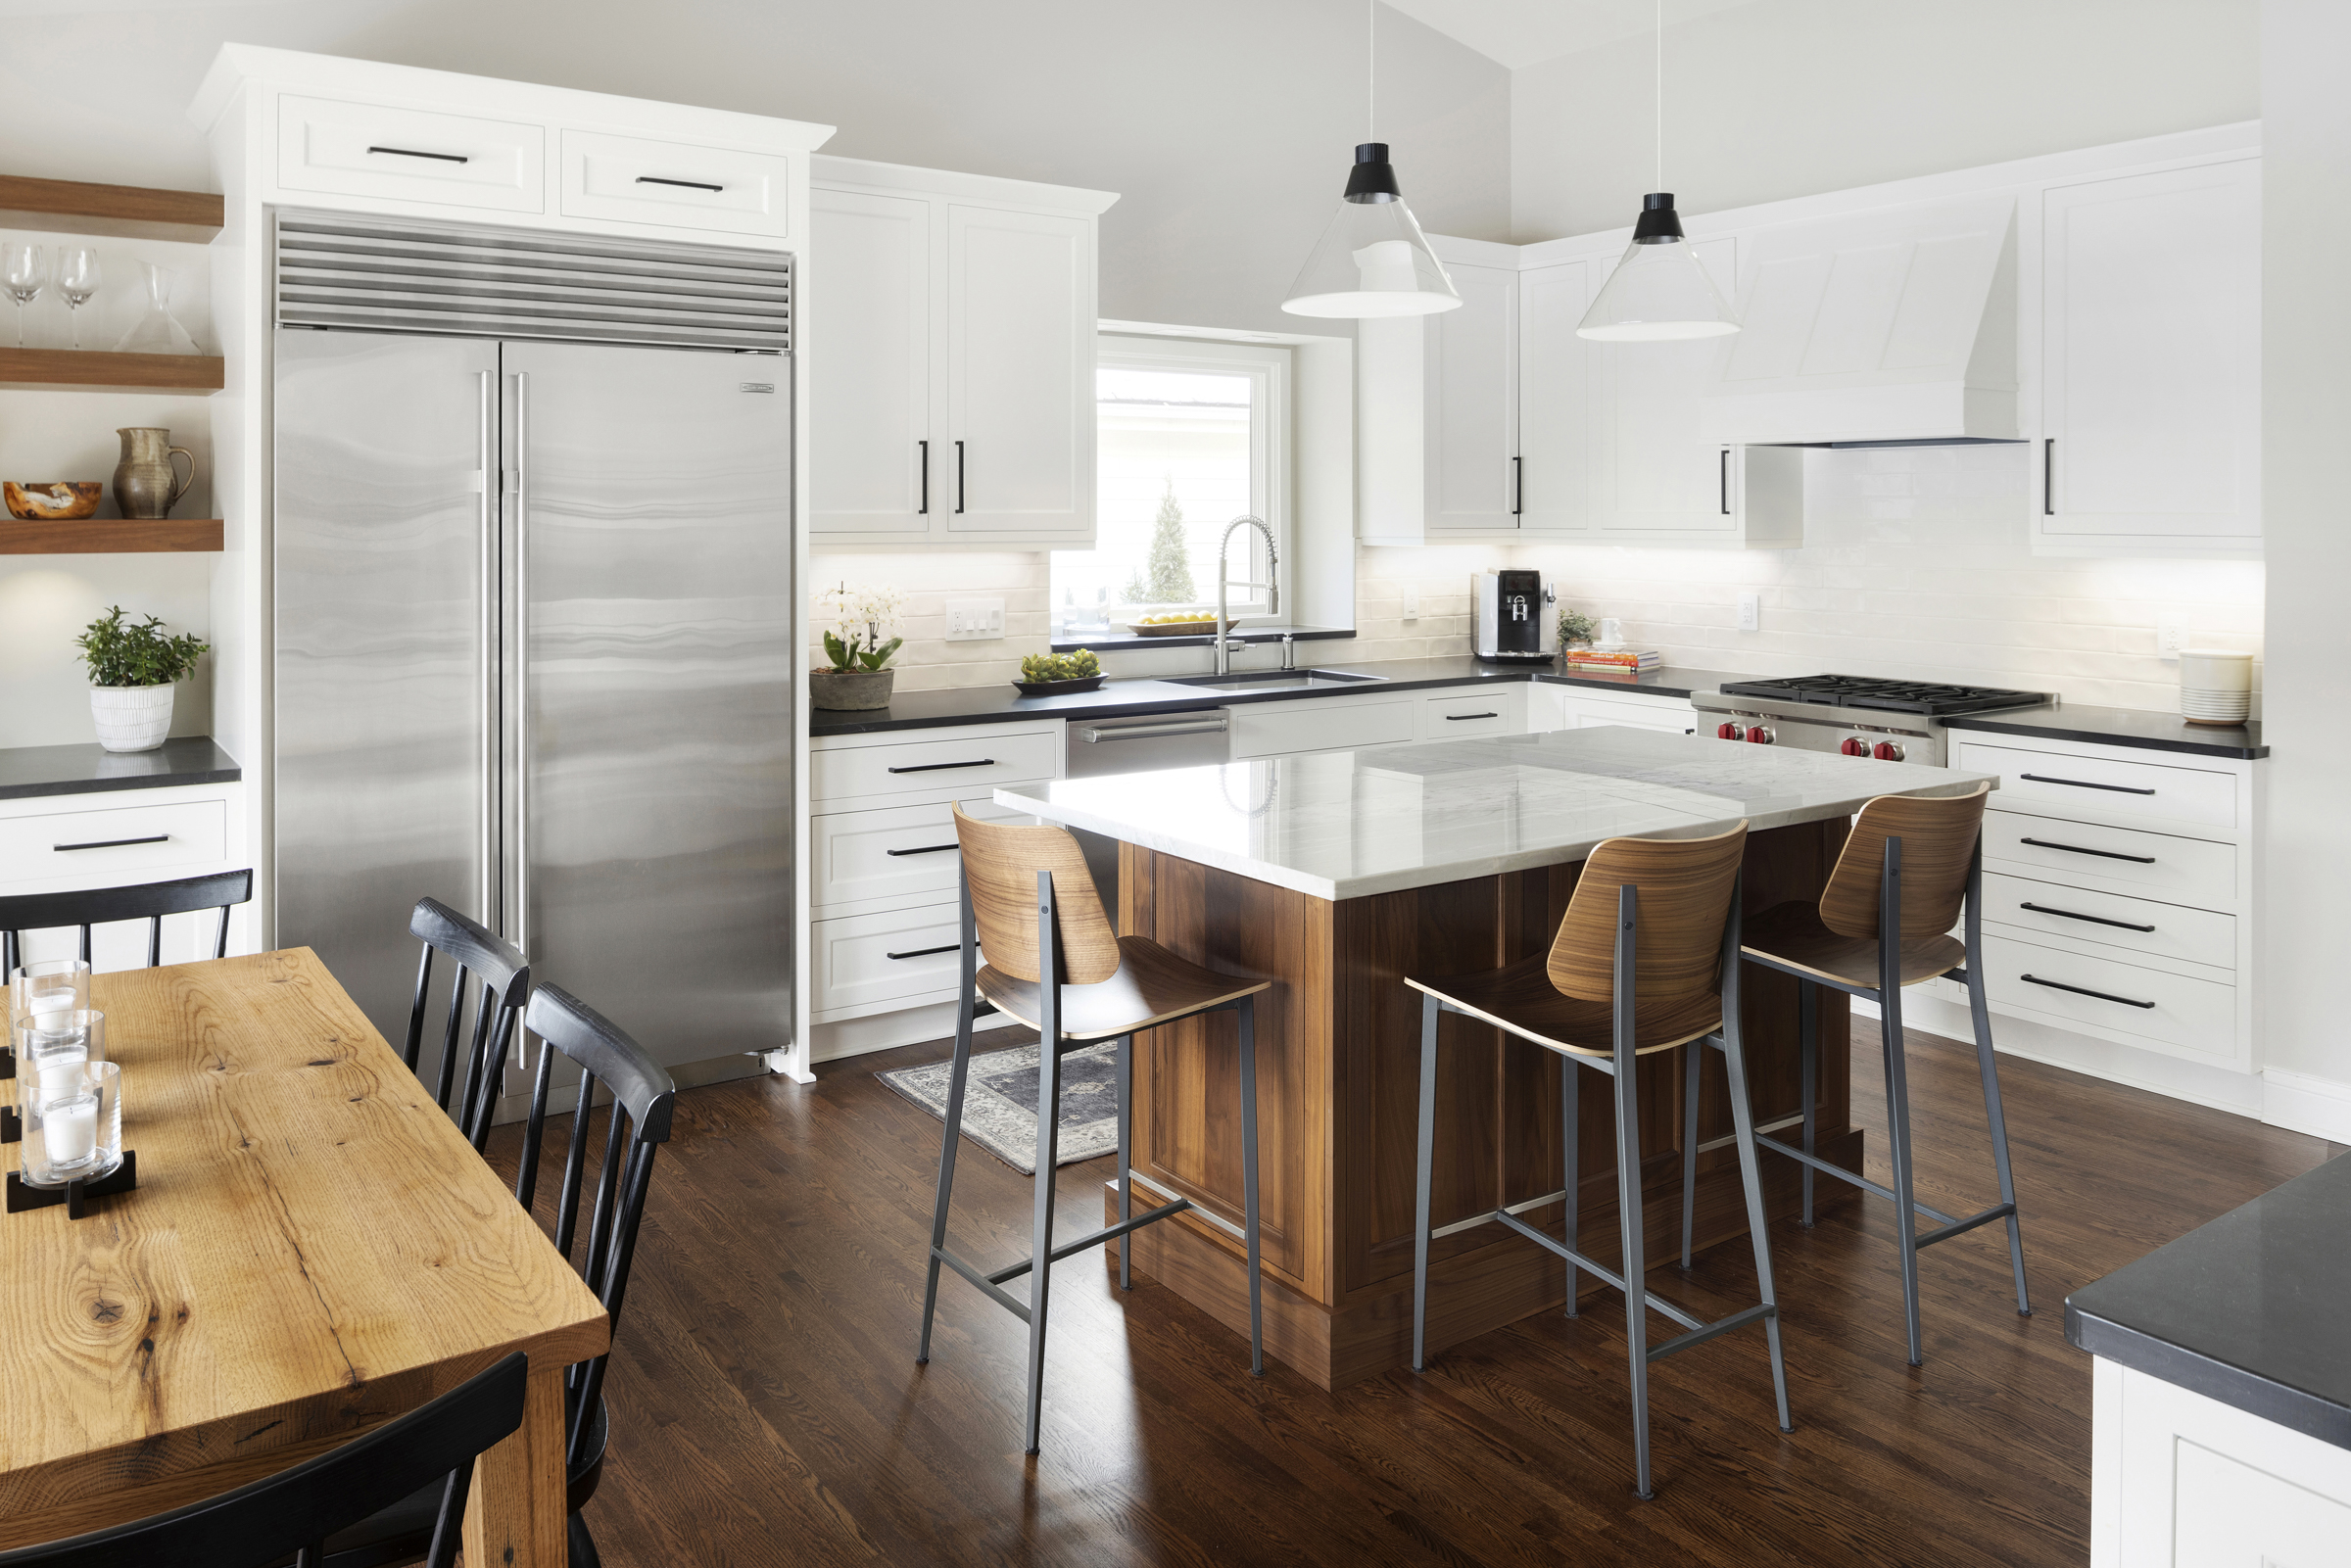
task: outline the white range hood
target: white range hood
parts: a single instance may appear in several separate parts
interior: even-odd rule
[[[1719,379],[1702,404],[1706,439],[1735,445],[2017,440],[2017,307],[2014,199],[2002,194],[1773,225],[1742,241],[1740,331],[1724,347]]]

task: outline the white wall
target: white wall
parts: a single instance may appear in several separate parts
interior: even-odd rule
[[[2342,483],[2343,431],[2351,427],[2351,306],[2340,259],[2351,254],[2351,12],[2340,0],[2266,0],[2263,6],[2265,532],[2272,669],[2268,678],[2268,727],[2275,750],[2270,766],[2270,849],[2266,861],[2265,1039],[2272,1067],[2351,1085],[2351,1040],[2347,1040],[2341,979],[2347,935],[2345,889],[2351,887],[2351,739],[2341,722],[2351,639],[2343,593],[2351,578],[2351,512]],[[2312,1127],[2339,1140],[2351,1135],[2351,1100],[2342,1100],[2330,1128]]]
[[[1708,212],[2259,117],[2256,0],[1766,0],[1668,27],[1665,50],[1665,185],[1685,213]],[[1642,193],[1655,188],[1654,43],[1646,33],[1519,70],[1512,77],[1513,227],[1520,243],[1602,230],[1629,223]]]

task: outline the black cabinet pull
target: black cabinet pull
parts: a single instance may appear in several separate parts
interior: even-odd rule
[[[948,763],[888,767],[887,772],[893,775],[982,767],[995,765],[995,759],[984,758],[971,761]]]
[[[2029,983],[2145,1010],[2152,1010],[2157,1004],[2152,1001],[2143,1001],[2039,977],[2026,973],[2019,977]]]
[[[1465,714],[1448,714],[1443,716],[1447,722],[1457,722],[1465,720],[1488,719],[1499,717],[1499,713],[1494,711],[1486,711],[1477,713]]]
[[[2044,470],[2043,474],[2044,515],[2055,515],[2053,500],[2053,459],[2054,438],[2046,438],[2044,442]]]
[[[2020,903],[2019,907],[2028,911],[2146,933],[2154,932],[2156,928],[2153,925],[2142,925],[2039,905],[2028,901]]]
[[[965,442],[959,439],[954,442],[956,457],[956,499],[954,508],[956,514],[965,513]]]
[[[1512,515],[1521,515],[1523,511],[1523,460],[1521,456],[1513,456],[1511,460],[1512,468],[1512,504],[1511,510]]]
[[[386,146],[370,146],[365,150],[370,155],[378,154],[464,164],[470,161],[467,155],[456,155]]]
[[[2141,864],[2156,864],[2156,857],[2129,854],[2026,837],[2021,837],[2019,841],[2024,844],[2079,854]]]
[[[1718,470],[1718,482],[1720,498],[1720,514],[1727,516],[1732,514],[1728,497],[1728,463],[1731,450],[1725,448],[1721,450]]]
[[[111,840],[93,841],[67,844],[63,843],[53,845],[53,852],[70,852],[153,843],[168,842],[171,835],[165,833]]]
[[[722,192],[726,188],[720,184],[691,180],[686,180],[653,176],[636,176],[636,182],[704,190],[712,192]]]
[[[2029,774],[2019,775],[2022,780],[2055,784],[2151,796],[2157,793],[2156,788],[2129,786]]]
[[[917,515],[927,515],[929,511],[929,443],[927,439],[918,439],[920,477],[920,502]]]
[[[886,854],[892,857],[900,857],[957,850],[959,843],[945,843],[910,848],[887,850]]]
[[[903,952],[889,952],[885,955],[891,960],[902,960],[959,951],[959,944],[947,944],[940,946]]]

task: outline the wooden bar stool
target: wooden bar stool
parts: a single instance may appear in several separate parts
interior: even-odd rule
[[[1145,937],[1115,935],[1078,842],[1065,828],[992,823],[953,808],[962,860],[960,998],[917,1363],[927,1363],[942,1261],[1030,1326],[1025,1448],[1032,1455],[1039,1449],[1042,1374],[1051,1264],[1186,1210],[1228,1231],[1229,1223],[1183,1199],[1133,1215],[1129,1141],[1132,1034],[1144,1029],[1225,1008],[1237,1013],[1246,1255],[1250,1305],[1252,1374],[1263,1374],[1254,1000],[1272,983],[1224,975],[1190,963]],[[1039,1033],[1034,1217],[1032,1255],[1018,1262],[986,1273],[946,1249],[946,1233],[972,1045],[975,994]],[[1117,1093],[1119,1222],[1059,1246],[1052,1239],[1061,1056],[1114,1038],[1118,1043]],[[1032,1275],[1031,1301],[1025,1305],[1001,1287],[1026,1272]],[[1129,1248],[1122,1247],[1120,1284],[1130,1289]]]
[[[1761,1144],[1803,1164],[1803,1225],[1813,1224],[1813,1171],[1846,1181],[1895,1204],[1910,1365],[1922,1363],[1917,1251],[1996,1219],[2005,1219],[2019,1315],[2031,1315],[2015,1195],[1981,963],[1982,869],[1981,831],[1990,785],[1963,796],[1881,796],[1864,806],[1818,902],[1776,905],[1747,926],[1744,959],[1795,975],[1800,981],[1802,1149],[1766,1136]],[[1947,974],[1966,980],[2000,1202],[1961,1219],[1916,1202],[1900,1000],[1902,988]],[[1879,1005],[1889,1116],[1888,1148],[1895,1182],[1892,1189],[1817,1158],[1814,1145],[1818,1052],[1816,987],[1823,984]],[[1695,1141],[1685,1137],[1684,1261],[1688,1259]],[[1964,942],[1948,935],[1964,904]],[[1932,1231],[1916,1231],[1918,1213],[1939,1223]]]
[[[1697,839],[1609,838],[1587,858],[1549,954],[1484,974],[1406,982],[1424,994],[1415,1249],[1413,1369],[1424,1370],[1439,1018],[1447,1010],[1472,1017],[1561,1056],[1565,1204],[1564,1241],[1554,1240],[1504,1207],[1474,1220],[1499,1222],[1566,1259],[1566,1315],[1577,1316],[1578,1270],[1589,1271],[1625,1294],[1638,1496],[1652,1497],[1647,1370],[1652,1361],[1759,1320],[1765,1328],[1781,1431],[1792,1431],[1752,1118],[1746,1089],[1739,1019],[1740,885],[1747,823],[1723,834]],[[1732,1064],[1731,1100],[1761,1303],[1709,1323],[1646,1290],[1636,1059],[1681,1046],[1694,1058],[1701,1042],[1717,1043]],[[1577,1250],[1579,1079],[1588,1067],[1613,1079],[1622,1273],[1615,1272]],[[1655,1309],[1689,1331],[1652,1350],[1646,1341],[1648,1309]]]

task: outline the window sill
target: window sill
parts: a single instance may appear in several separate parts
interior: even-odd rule
[[[1118,631],[1098,636],[1055,637],[1049,647],[1057,653],[1087,649],[1098,653],[1162,648],[1212,647],[1214,636],[1151,637]],[[1228,636],[1248,643],[1277,643],[1285,634],[1301,641],[1313,640],[1354,639],[1356,632],[1351,628],[1277,626],[1235,627]]]

